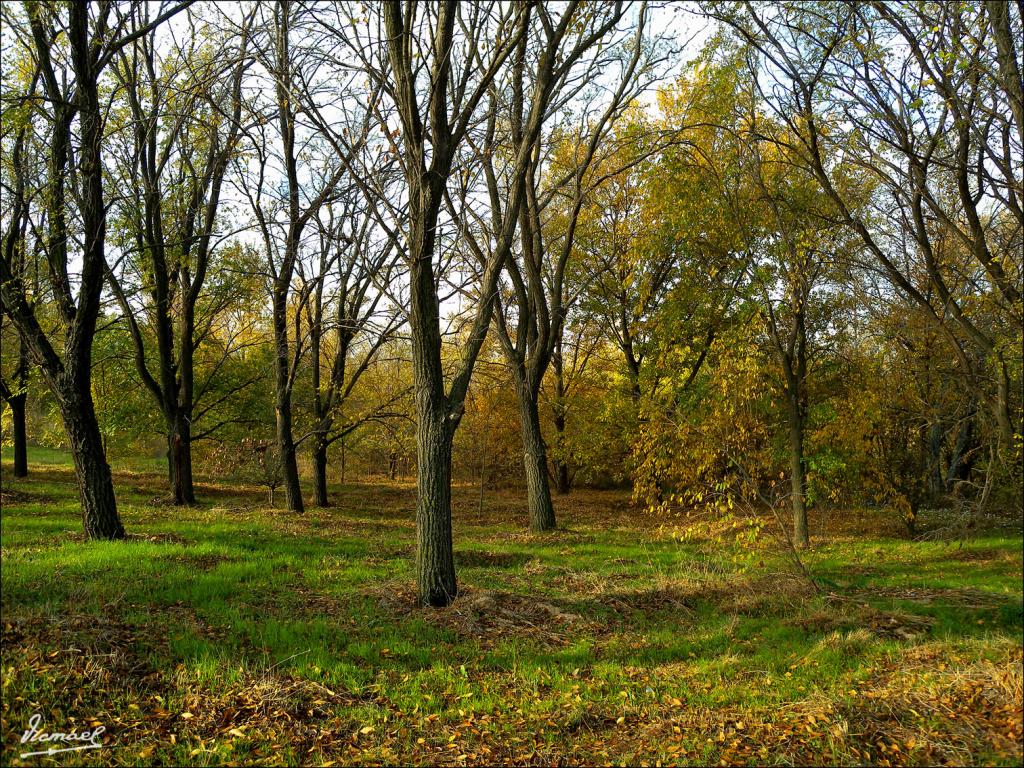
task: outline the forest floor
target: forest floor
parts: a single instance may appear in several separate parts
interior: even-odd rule
[[[2,493],[2,765],[450,764],[727,764],[1018,765],[1022,762],[1022,538],[1020,521],[995,521],[961,541],[937,511],[922,519],[926,540],[910,541],[891,512],[838,510],[812,515],[813,547],[804,558],[816,586],[800,575],[771,533],[738,520],[704,524],[681,538],[683,520],[654,519],[631,507],[624,493],[580,491],[556,500],[560,529],[548,535],[530,535],[520,493],[489,491],[481,511],[474,487],[455,489],[454,535],[461,596],[448,610],[418,609],[413,593],[414,489],[407,485],[345,485],[331,489],[337,507],[298,515],[267,507],[262,491],[201,482],[197,507],[179,509],[162,503],[164,476],[156,471],[114,470],[119,506],[130,540],[118,543],[83,542],[73,472],[57,458],[39,456],[27,480],[13,481],[4,461]],[[45,731],[80,731],[104,725],[103,748],[21,759],[21,754],[51,746],[19,743],[36,712]]]

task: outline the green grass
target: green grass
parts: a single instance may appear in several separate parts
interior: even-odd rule
[[[338,507],[295,515],[268,508],[258,490],[200,484],[200,506],[182,509],[156,504],[164,481],[159,467],[143,472],[144,463],[115,465],[120,512],[131,540],[117,543],[82,542],[73,473],[55,452],[36,452],[28,480],[13,481],[4,463],[2,516],[3,680],[3,764],[17,764],[29,715],[40,711],[50,731],[105,724],[108,748],[60,755],[60,764],[566,763],[689,764],[717,763],[1020,764],[1021,756],[1022,541],[1019,522],[960,541],[908,541],[884,511],[814,518],[807,566],[824,587],[820,593],[799,577],[767,531],[751,543],[723,524],[679,540],[667,521],[648,518],[621,493],[582,491],[556,501],[561,530],[549,535],[527,534],[525,505],[515,491],[491,493],[481,514],[473,488],[455,489],[454,526],[461,595],[453,607],[440,611],[415,608],[413,597],[413,488],[349,484],[331,489]],[[924,524],[936,530],[943,522],[936,512]],[[54,764],[54,758],[28,758],[24,764]]]

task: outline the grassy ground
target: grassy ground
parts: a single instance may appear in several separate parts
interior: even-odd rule
[[[618,493],[584,491],[556,501],[561,530],[542,536],[525,533],[525,509],[515,492],[491,493],[481,513],[474,488],[456,490],[454,516],[461,597],[444,611],[416,609],[412,589],[414,489],[356,484],[332,489],[339,506],[298,516],[266,508],[261,491],[202,484],[200,506],[182,510],[160,504],[162,474],[115,470],[120,510],[131,540],[120,543],[82,542],[73,476],[64,462],[33,461],[29,480],[13,482],[5,461],[2,502],[2,764],[10,764],[471,764],[715,764],[1020,764],[1022,757],[1022,540],[1019,522],[978,533],[968,541],[908,541],[885,513],[833,513],[811,519],[816,546],[805,558],[822,591],[799,578],[768,532],[752,540],[746,525],[705,526],[686,538],[675,537],[672,522],[647,518]],[[50,732],[105,726],[104,749],[21,760],[20,735],[35,712]],[[943,521],[934,515],[923,522],[935,532]]]

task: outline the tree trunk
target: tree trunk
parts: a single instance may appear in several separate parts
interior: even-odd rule
[[[805,549],[809,543],[807,515],[805,503],[805,471],[803,451],[804,435],[803,414],[798,394],[789,393],[789,429],[791,484],[791,497],[794,527],[794,545]]]
[[[290,401],[290,397],[279,392],[276,412],[277,436],[281,459],[287,506],[288,510],[301,513],[304,509],[297,466],[296,451],[292,433],[292,417]]]
[[[87,538],[112,540],[125,538],[125,532],[117,512],[111,474],[103,448],[103,443],[90,392],[72,392],[61,399],[61,410],[65,429],[70,445],[79,486],[83,525]]]
[[[996,411],[996,417],[999,433],[1000,446],[1003,451],[1009,452],[1013,442],[1013,436],[1015,431],[1011,414],[1010,393],[1011,388],[1009,375],[1006,364],[1000,353],[998,359]]]
[[[315,506],[325,508],[330,506],[327,489],[327,477],[328,447],[327,443],[318,437],[315,441],[313,447],[314,490]]]
[[[543,438],[536,395],[533,389],[524,381],[517,388],[517,395],[519,400],[529,514],[531,531],[542,532],[554,529],[556,524],[548,477],[546,450]]]
[[[572,479],[569,473],[569,464],[565,459],[565,403],[560,393],[555,404],[555,413],[552,420],[555,426],[555,446],[557,450],[557,457],[555,461],[555,490],[563,496],[569,493],[572,488]]]
[[[96,71],[87,63],[95,56],[95,41],[89,41],[87,7],[71,6],[68,30],[74,49],[71,57],[76,71],[80,130],[79,167],[80,187],[79,210],[84,248],[82,252],[81,287],[75,319],[66,336],[64,370],[59,376],[58,392],[65,428],[71,447],[80,489],[84,530],[88,539],[122,539],[126,536],[117,511],[110,469],[107,463],[91,393],[92,343],[100,310],[105,264],[106,208],[103,191],[103,164],[102,160],[103,120],[99,100]],[[65,171],[62,165],[56,182],[59,187]]]
[[[175,505],[192,505],[196,503],[192,472],[191,447],[191,438],[189,421],[182,412],[178,411],[172,419],[168,437],[168,457],[171,494]]]
[[[565,457],[566,445],[566,390],[563,373],[561,350],[561,343],[559,342],[553,361],[555,385],[555,401],[553,411],[553,422],[555,433],[557,456],[554,462],[554,473],[556,491],[563,496],[571,491],[571,481],[568,464]]]
[[[417,434],[418,455],[417,470],[418,495],[417,500],[417,550],[416,563],[418,598],[421,605],[444,607],[452,603],[458,595],[453,554],[451,516],[451,467],[453,432],[449,425],[445,409],[431,408],[425,415],[421,406]]]
[[[956,482],[969,479],[973,463],[973,455],[976,444],[974,433],[974,413],[973,409],[960,423],[945,480],[945,491],[952,492]]]
[[[27,454],[26,407],[26,395],[23,393],[9,397],[8,402],[12,413],[14,462],[13,473],[15,478],[22,478],[28,476]]]
[[[305,512],[300,487],[292,425],[290,358],[290,350],[288,338],[287,300],[288,284],[279,276],[278,283],[274,286],[273,305],[273,322],[275,342],[275,393],[276,431],[288,511]],[[282,275],[291,275],[291,269],[286,270],[282,267]]]
[[[904,521],[909,535],[910,537],[914,537],[917,531],[916,527],[917,513],[917,503],[911,502],[908,509],[908,512]]]
[[[478,515],[483,515],[484,499],[486,476],[486,465],[487,451],[480,451],[479,484]]]
[[[928,492],[930,498],[936,499],[941,496],[944,490],[944,481],[942,469],[942,449],[945,433],[941,422],[937,420],[929,426],[927,443],[928,447]]]
[[[558,447],[558,457],[555,461],[555,490],[563,496],[569,493],[572,488],[572,479],[569,475],[569,465],[565,458],[565,408],[563,403],[559,402],[556,408],[554,421],[555,425],[555,443]]]
[[[555,473],[556,491],[562,495],[566,495],[570,493],[571,489],[571,483],[568,466],[563,460],[557,460],[555,468]]]

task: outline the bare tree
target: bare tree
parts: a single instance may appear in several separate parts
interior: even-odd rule
[[[575,227],[592,179],[588,172],[603,141],[607,139],[614,122],[656,76],[662,53],[648,36],[648,9],[644,2],[625,32],[618,27],[625,17],[621,6],[610,4],[589,19],[585,30],[566,44],[575,67],[560,67],[550,90],[546,118],[559,118],[558,109],[580,109],[579,101],[589,102],[572,125],[569,118],[552,130],[573,144],[571,167],[553,167],[546,157],[544,135],[539,132],[529,150],[526,172],[526,201],[519,213],[519,244],[505,264],[511,285],[510,297],[494,315],[499,340],[513,373],[520,413],[530,526],[533,531],[552,530],[556,524],[550,489],[547,451],[541,429],[539,398],[541,385],[563,335],[566,316],[581,293],[582,285],[569,295],[566,279],[568,262],[575,250]],[[493,141],[482,152],[494,231],[499,231],[510,211],[501,209],[500,201],[507,190],[495,168]],[[568,198],[562,231],[549,239],[550,229],[546,224],[550,204],[559,194]],[[607,77],[611,82],[605,99],[594,93],[595,83]],[[546,54],[543,38],[528,48],[534,56]],[[513,133],[511,143],[515,148],[525,137]],[[471,240],[479,252],[485,245]]]
[[[332,444],[346,437],[368,421],[383,418],[402,392],[345,412],[361,377],[374,362],[382,348],[392,340],[403,319],[400,309],[389,302],[384,291],[377,288],[392,283],[399,259],[391,241],[386,238],[374,237],[373,218],[365,208],[365,198],[356,190],[349,190],[338,205],[328,205],[317,219],[319,241],[317,270],[306,306],[312,391],[312,426],[310,432],[314,477],[314,497],[317,506],[329,506],[327,487],[328,451]]]
[[[182,43],[165,39],[161,56],[155,29],[138,37],[115,57],[111,68],[127,104],[128,123],[124,129],[125,151],[112,159],[126,193],[117,204],[123,234],[122,255],[108,272],[109,283],[127,321],[140,379],[159,407],[167,429],[169,486],[175,504],[194,504],[192,448],[196,403],[194,359],[205,332],[203,326],[215,318],[224,304],[206,307],[197,328],[197,310],[217,243],[216,234],[223,182],[240,135],[242,79],[249,62],[246,46],[254,11],[248,12],[235,47],[190,14]],[[130,28],[136,29],[149,23],[149,6],[144,6]],[[147,358],[147,336],[156,338],[156,361]]]
[[[292,394],[303,351],[305,335],[300,325],[313,283],[309,283],[295,296],[292,290],[307,228],[327,202],[337,197],[346,168],[344,158],[333,157],[316,120],[302,118],[315,112],[316,106],[303,98],[309,94],[308,82],[317,63],[305,48],[292,48],[292,27],[305,19],[304,9],[288,0],[273,3],[269,18],[261,18],[266,28],[262,34],[254,34],[251,43],[266,77],[273,83],[273,104],[255,102],[247,107],[253,112],[253,129],[246,131],[256,167],[255,176],[244,179],[241,185],[255,215],[267,258],[267,279],[271,297],[274,338],[276,424],[288,509],[300,513],[304,508],[299,479],[293,421]],[[268,188],[268,176],[277,173],[283,178],[283,194],[277,198]],[[355,147],[360,147],[369,123],[364,116],[361,127],[352,125]],[[277,137],[268,136],[268,128],[276,122]],[[289,331],[289,323],[295,323],[294,332]],[[276,151],[272,146],[274,140],[280,144]]]

